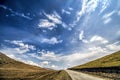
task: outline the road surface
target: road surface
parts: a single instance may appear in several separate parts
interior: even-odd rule
[[[70,70],[66,70],[66,71],[70,76],[72,79],[73,80],[106,80],[101,78],[96,77],[86,74],[83,73]]]

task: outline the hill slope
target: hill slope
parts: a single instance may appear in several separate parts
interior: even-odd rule
[[[106,56],[102,58],[100,58],[96,60],[92,61],[82,65],[76,66],[72,68],[69,68],[69,69],[78,71],[85,72],[85,73],[94,75],[99,76],[106,78],[109,78],[115,80],[120,80],[120,51],[119,51],[117,52],[116,52],[112,54]]]
[[[61,71],[49,70],[35,66],[29,65],[15,60],[10,58],[5,55],[1,53],[0,54],[0,80],[71,80],[71,78],[68,74],[68,73],[63,70]]]
[[[114,53],[101,58],[87,63],[82,65],[76,66],[71,69],[74,69],[87,68],[91,68],[104,67],[115,67],[120,66],[120,51]]]
[[[0,53],[0,68],[7,68],[11,69],[9,68],[16,69],[25,69],[38,70],[44,70],[44,68],[41,68],[39,67],[26,64],[19,61],[17,61],[13,59],[10,58],[2,53]]]

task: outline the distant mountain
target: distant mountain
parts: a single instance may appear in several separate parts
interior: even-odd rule
[[[54,70],[50,70],[43,68],[31,65],[26,64],[19,61],[17,61],[13,59],[10,58],[2,53],[0,53],[0,80],[71,80],[71,78],[68,74],[68,73],[63,70],[59,71]]]

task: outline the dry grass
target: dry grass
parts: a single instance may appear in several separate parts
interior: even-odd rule
[[[68,74],[68,73],[62,70],[62,71],[49,70],[35,66],[30,65],[14,60],[1,53],[0,54],[0,80],[71,80],[71,78]]]
[[[90,74],[100,76],[102,77],[111,79],[116,80],[120,80],[120,51],[117,52],[112,54],[96,60],[92,61],[82,65],[76,66],[72,68],[70,68],[70,69],[78,71],[80,71]]]
[[[114,66],[120,66],[120,51],[117,52],[112,54],[99,59],[89,62],[85,64],[73,67],[72,69],[76,69],[79,68],[77,69],[84,68],[89,68],[102,67],[114,67],[112,66],[116,67]]]

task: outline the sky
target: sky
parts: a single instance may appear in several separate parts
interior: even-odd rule
[[[78,65],[83,64],[87,62],[101,57],[120,50],[120,0],[29,0],[0,0],[0,52],[2,52],[12,58],[21,61],[25,63],[42,67],[46,68],[59,69],[64,69]]]

